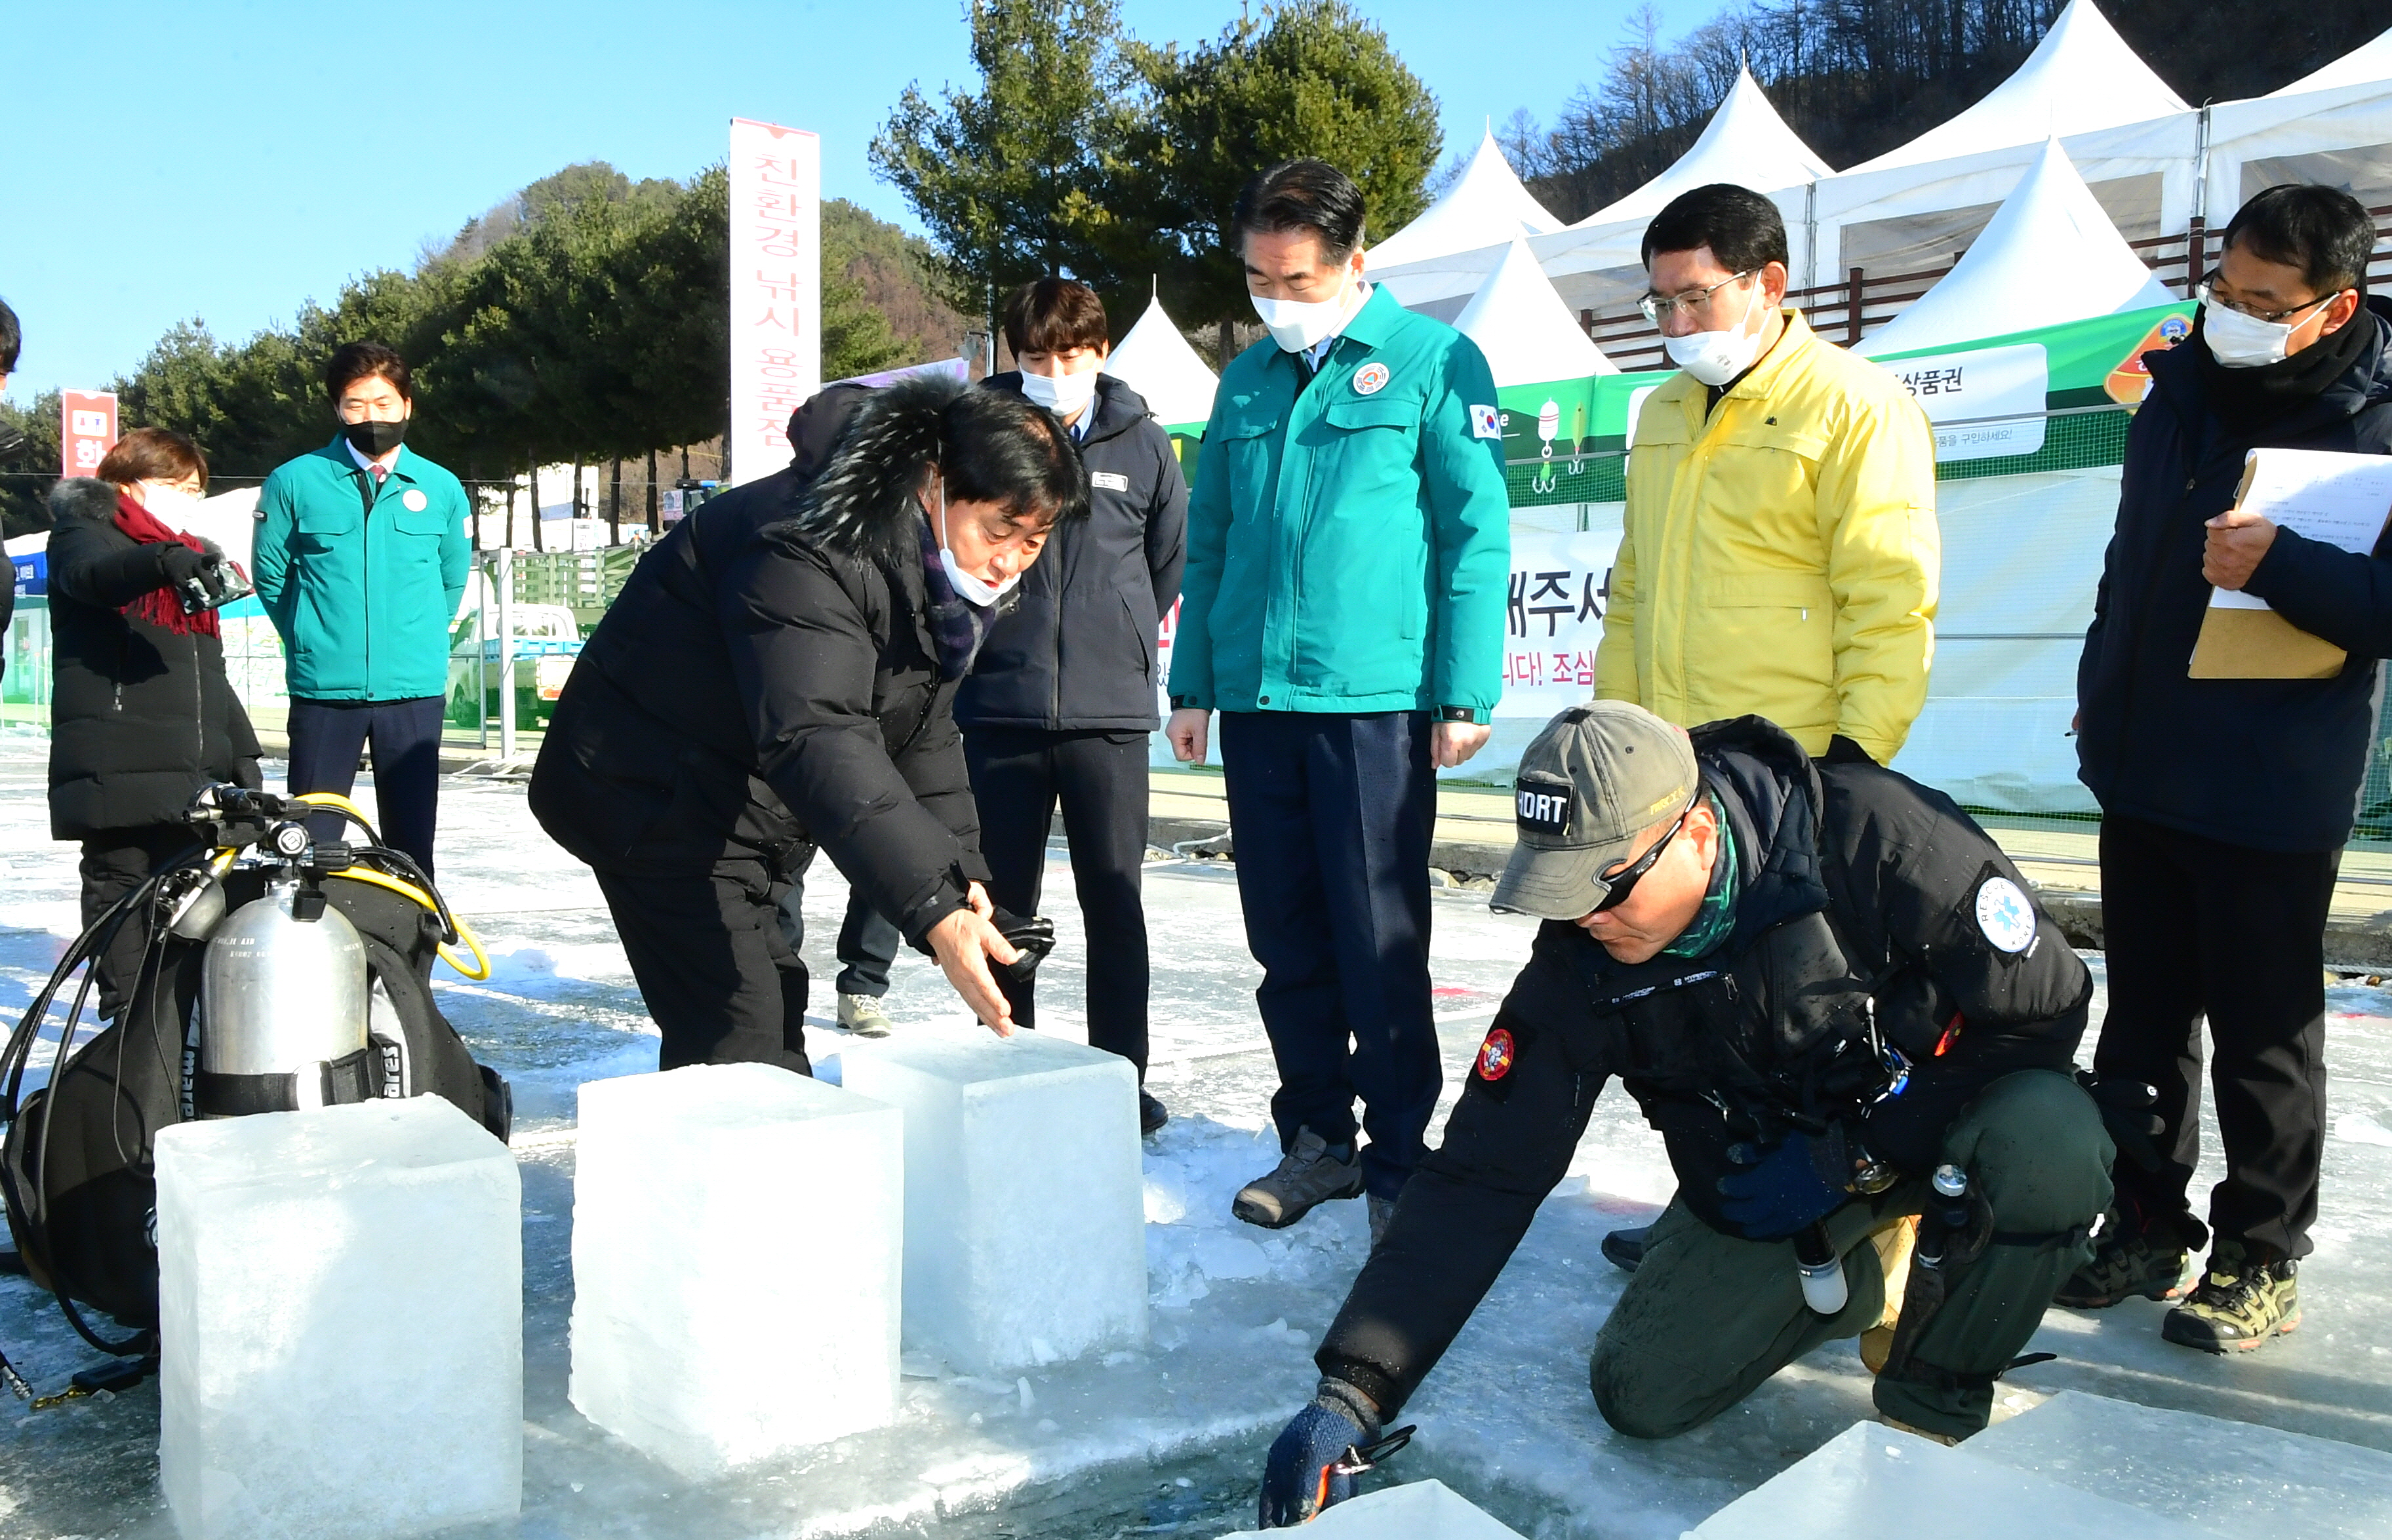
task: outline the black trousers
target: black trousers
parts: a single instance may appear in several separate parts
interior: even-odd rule
[[[2216,1232],[2282,1256],[2305,1256],[2318,1207],[2326,1091],[2322,938],[2341,851],[2289,854],[2236,847],[2128,818],[2109,816],[2100,826],[2101,891],[2110,1003],[2096,1053],[2096,1069],[2150,1082],[2158,1088],[2163,1169],[2154,1175],[2121,1158],[2114,1174],[2119,1201],[2130,1218],[2147,1226],[2190,1218],[2188,1189],[2200,1152],[2199,1109],[2204,1016],[2213,1052],[2210,1070],[2228,1174],[2210,1195],[2210,1223]],[[2178,1223],[2186,1244],[2198,1245],[2199,1227]]]
[[[433,874],[444,696],[430,696],[386,702],[291,700],[288,728],[291,743],[287,789],[292,795],[324,791],[347,796],[354,786],[360,754],[370,739],[375,784],[375,816],[384,842],[413,858],[428,876]],[[339,818],[327,814],[309,820],[318,838],[356,838],[355,833],[343,835]]]
[[[845,912],[836,941],[836,954],[841,965],[834,986],[838,993],[881,997],[889,991],[892,964],[903,943],[902,933],[851,887]],[[801,951],[806,934],[802,907],[806,867],[793,872],[788,890],[779,903],[782,930],[792,951]]]
[[[180,824],[160,824],[101,831],[84,839],[79,865],[82,923],[87,927],[123,896],[148,879],[159,867],[201,845],[191,829]],[[96,962],[96,991],[99,1016],[111,1017],[122,1012],[136,987],[149,932],[142,913],[131,914]]]
[[[1435,812],[1435,786],[1425,711],[1350,715],[1291,712],[1222,713],[1219,735],[1235,848],[1235,864],[1250,951],[1266,973],[1255,998],[1280,1074],[1271,1110],[1285,1149],[1306,1126],[1334,1145],[1355,1137],[1354,1098],[1359,1094],[1370,1142],[1362,1153],[1367,1189],[1374,1196],[1395,1198],[1422,1155],[1424,1133],[1441,1089],[1441,1070],[1430,1003],[1428,860]]]
[[[1140,884],[1148,829],[1148,733],[1141,731],[1050,731],[1034,729],[972,727],[964,730],[967,764],[981,820],[982,853],[991,873],[990,896],[994,904],[1021,917],[1039,912],[1047,838],[1060,802],[1087,944],[1086,1008],[1089,1043],[1131,1060],[1143,1081],[1147,1065],[1150,960]],[[1034,987],[1000,972],[996,977],[1019,1026],[1035,1027]]]
[[[721,861],[707,874],[638,876],[595,872],[646,1006],[660,1031],[659,1069],[703,1063],[760,1062],[811,1075],[802,1032],[810,984],[807,969],[784,935],[779,905],[790,884],[775,862],[747,858]]]

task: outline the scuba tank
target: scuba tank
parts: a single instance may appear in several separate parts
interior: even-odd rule
[[[224,918],[207,938],[194,1030],[198,1048],[191,1072],[190,1108],[198,1118],[231,1117],[269,1110],[292,1110],[368,1099],[382,1094],[382,1055],[370,1047],[370,971],[365,946],[351,920],[296,876],[269,880],[266,893]]]

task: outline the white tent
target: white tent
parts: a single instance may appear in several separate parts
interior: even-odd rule
[[[1696,142],[1669,168],[1641,187],[1564,231],[1531,241],[1531,247],[1566,305],[1594,307],[1617,304],[1644,289],[1641,249],[1644,232],[1655,214],[1682,193],[1713,183],[1732,182],[1772,196],[1785,214],[1798,273],[1808,256],[1803,248],[1807,186],[1832,169],[1788,127],[1747,70],[1742,70]]]
[[[2392,81],[2392,29],[2387,31],[2316,71],[2268,95],[2280,97],[2344,86],[2377,84]]]
[[[1103,371],[1122,380],[1143,396],[1157,421],[1168,427],[1208,422],[1218,381],[1166,314],[1157,297],[1106,359]]]
[[[2089,0],[2072,0],[2036,47],[2010,77],[1973,106],[1892,150],[1850,169],[1854,174],[1922,163],[2008,146],[2037,144],[2048,138],[2183,112],[2189,106],[2145,64]]]
[[[1536,262],[1525,239],[1515,237],[1497,265],[1454,322],[1455,328],[1476,343],[1487,357],[1498,387],[1583,379],[1619,371],[1581,330]]]
[[[2168,303],[2176,297],[2160,285],[2118,233],[2056,140],[2050,140],[1959,263],[1925,295],[1861,343],[1855,351],[1873,356],[1957,343]]]
[[[1420,264],[1507,240],[1517,234],[1544,234],[1564,225],[1528,192],[1502,155],[1490,128],[1457,181],[1415,220],[1367,249],[1365,256],[1366,271],[1375,278],[1382,270]]]

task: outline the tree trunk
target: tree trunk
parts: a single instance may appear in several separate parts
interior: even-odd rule
[[[543,511],[540,503],[538,484],[538,467],[536,458],[529,471],[529,496],[533,545],[534,550],[544,551]]]
[[[610,548],[620,544],[620,510],[622,487],[622,461],[618,456],[612,463],[607,518]]]
[[[504,546],[512,550],[515,539],[515,516],[517,487],[511,478],[507,492]]]
[[[656,449],[650,448],[646,456],[647,476],[646,512],[647,527],[652,537],[660,534],[660,506],[657,481],[657,458]]]
[[[1233,358],[1234,342],[1234,322],[1227,317],[1218,322],[1217,343],[1217,369],[1225,372]]]

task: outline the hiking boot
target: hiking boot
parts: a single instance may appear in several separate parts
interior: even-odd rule
[[[1947,1447],[1956,1446],[1964,1442],[1962,1436],[1936,1432],[1910,1424],[1880,1411],[1878,1419],[1882,1425]]]
[[[866,994],[840,993],[838,1003],[838,1025],[858,1037],[878,1039],[890,1036],[894,1023],[882,1007],[879,997]]]
[[[1398,1200],[1371,1194],[1367,1199],[1369,1223],[1372,1252],[1376,1251],[1395,1214]]]
[[[1141,1088],[1138,1094],[1142,1136],[1151,1136],[1164,1128],[1169,1119],[1168,1110],[1157,1099]]]
[[[1602,1240],[1600,1249],[1605,1258],[1622,1270],[1632,1274],[1638,1270],[1653,1226],[1649,1224],[1642,1227],[1628,1228],[1608,1232]]]
[[[2170,1236],[2157,1228],[2132,1229],[2119,1210],[2112,1209],[2107,1215],[2092,1258],[2060,1285],[2053,1297],[2054,1305],[2076,1309],[2102,1309],[2136,1296],[2161,1301],[2181,1298],[2191,1287],[2183,1279],[2190,1254],[2182,1245],[2169,1246]]]
[[[1350,1144],[1341,1152],[1331,1147],[1320,1136],[1307,1128],[1300,1129],[1298,1140],[1271,1173],[1243,1187],[1233,1201],[1232,1212],[1239,1220],[1273,1230],[1293,1224],[1323,1201],[1361,1196],[1363,1189],[1363,1173]]]
[[[2271,1260],[2253,1253],[2242,1243],[2220,1237],[2213,1248],[2207,1266],[2187,1302],[2169,1311],[2163,1321],[2162,1337],[2171,1342],[2216,1353],[2251,1351],[2274,1337],[2292,1332],[2300,1323],[2294,1263],[2291,1259]]]
[[[1907,1216],[1868,1236],[1884,1275],[1884,1304],[1878,1322],[1860,1334],[1858,1354],[1873,1375],[1882,1372],[1889,1356],[1904,1302],[1918,1224],[1918,1216]]]

